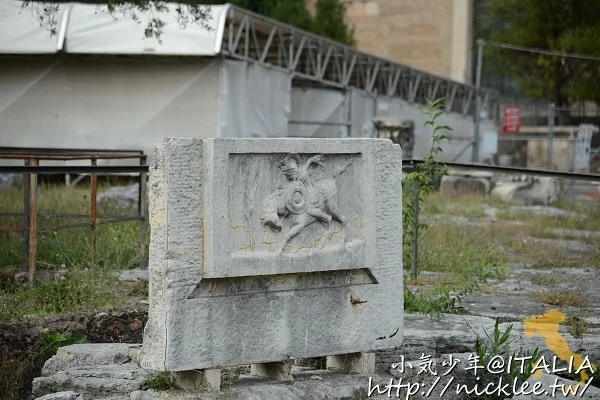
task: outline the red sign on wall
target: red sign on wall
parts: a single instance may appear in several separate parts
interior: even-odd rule
[[[503,120],[503,132],[506,134],[514,134],[519,133],[520,129],[520,121],[521,117],[520,106],[516,105],[504,105]]]

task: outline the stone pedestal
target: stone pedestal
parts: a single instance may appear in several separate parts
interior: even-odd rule
[[[173,383],[176,387],[183,389],[191,393],[197,393],[203,391],[220,391],[221,381],[221,369],[211,369],[209,370],[204,370],[182,371],[174,372],[172,373]]]
[[[374,374],[375,372],[375,353],[354,353],[352,354],[346,354],[327,357],[327,369],[329,369],[341,372],[354,373],[365,375]]]
[[[292,370],[293,360],[285,360],[287,361],[275,362],[271,363],[253,364],[251,366],[251,375],[275,380],[280,381],[291,381],[294,379],[292,375]]]

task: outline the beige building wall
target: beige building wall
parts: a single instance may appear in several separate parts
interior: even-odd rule
[[[470,82],[470,55],[473,0],[346,0],[348,22],[355,27],[355,39],[360,50],[403,64],[461,82]],[[316,0],[306,0],[310,9]]]

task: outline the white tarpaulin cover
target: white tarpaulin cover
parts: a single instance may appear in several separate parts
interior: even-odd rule
[[[9,0],[0,0],[0,53],[9,54],[49,54],[56,53],[62,46],[62,40],[59,40],[59,34],[51,35],[49,30],[41,27],[39,18],[36,14],[37,9],[31,7],[23,7],[23,3],[19,1]],[[67,3],[58,5],[58,10],[56,14],[58,26],[62,26],[62,21],[64,12],[69,6]]]
[[[308,88],[304,89],[298,88],[294,88],[291,95],[292,109],[291,120],[295,122],[290,124],[289,132],[290,136],[301,137],[342,137],[347,136],[348,127],[344,126],[345,122],[345,96],[341,92],[322,89],[316,89]],[[324,122],[329,125],[320,125],[313,122]]]
[[[0,63],[0,146],[111,149],[141,149],[151,157],[155,145],[168,136],[205,137],[219,137],[219,79],[220,59],[189,59],[176,62],[163,62],[150,60],[96,59],[60,57],[23,59],[4,58]],[[116,165],[126,161],[115,160]]]
[[[68,53],[95,54],[121,54],[126,55],[147,54],[193,56],[212,56],[220,53],[222,37],[228,6],[210,6],[210,17],[202,25],[191,21],[182,24],[178,18],[177,3],[166,3],[167,11],[155,11],[151,13],[136,12],[136,21],[129,10],[118,7],[112,15],[106,5],[71,3],[60,4],[52,15],[57,23],[53,26],[47,23],[40,23],[40,15],[45,4],[32,2],[23,8],[23,2],[12,0],[0,0],[0,54],[40,54],[55,53],[62,50]],[[159,40],[145,37],[145,29],[149,20],[155,16],[165,23]],[[181,15],[192,19],[184,4]],[[53,27],[55,32],[51,34]]]
[[[288,137],[288,123],[291,106],[290,102],[291,94],[291,75],[274,69],[270,69],[257,64],[228,60],[224,60],[221,67],[220,81],[221,91],[221,137]]]

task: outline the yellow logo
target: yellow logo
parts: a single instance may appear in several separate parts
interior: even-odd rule
[[[597,367],[589,362],[588,358],[575,353],[570,349],[568,343],[559,333],[559,324],[567,320],[565,314],[555,309],[552,309],[542,315],[533,317],[524,321],[524,332],[526,336],[530,338],[537,334],[543,337],[548,348],[560,359],[569,363],[569,371],[581,374],[581,382],[577,385],[573,385],[573,389],[580,387],[590,378],[585,371],[597,371]],[[536,379],[540,378],[543,370],[548,371],[547,365],[539,365],[543,358],[533,366],[534,373],[533,375]]]

